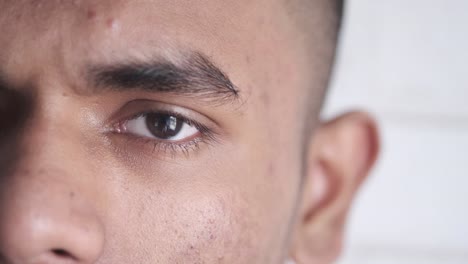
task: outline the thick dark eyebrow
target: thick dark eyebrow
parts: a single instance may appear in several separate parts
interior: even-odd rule
[[[189,97],[194,97],[211,100],[217,103],[224,103],[238,99],[239,92],[226,74],[205,56],[200,53],[194,53],[189,56],[182,58],[181,62],[176,63],[163,59],[159,59],[142,62],[124,62],[111,65],[104,65],[92,67],[89,72],[93,87],[99,90],[127,91],[132,90],[142,90],[148,92],[167,93]]]

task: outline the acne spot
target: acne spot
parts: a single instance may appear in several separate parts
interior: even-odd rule
[[[268,93],[267,92],[263,92],[260,96],[260,98],[259,98],[261,102],[265,108],[268,108],[270,104],[270,98]]]
[[[247,64],[250,65],[251,61],[251,59],[249,55],[246,55],[245,59]]]
[[[15,19],[16,21],[20,21],[22,19],[23,15],[20,13],[19,13],[15,15]]]
[[[268,175],[273,175],[274,173],[274,167],[273,163],[270,163],[268,167]]]
[[[41,1],[33,1],[33,3],[37,8],[41,8],[43,4]]]
[[[72,200],[75,196],[75,194],[72,190],[69,194],[69,195]]]
[[[89,9],[87,13],[87,18],[90,20],[94,19],[96,16],[97,15],[95,10]]]
[[[119,24],[117,20],[113,18],[110,18],[106,20],[106,24],[107,28],[111,30],[113,32],[117,32],[119,29]]]
[[[75,6],[79,6],[81,4],[81,0],[72,0],[72,4]]]

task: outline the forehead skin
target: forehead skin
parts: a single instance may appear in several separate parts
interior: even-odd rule
[[[293,26],[283,4],[279,1],[264,0],[254,1],[199,1],[195,3],[187,1],[57,1],[14,1],[2,1],[1,7],[4,11],[1,19],[3,26],[2,32],[4,36],[0,42],[5,49],[22,50],[19,54],[38,61],[45,60],[53,60],[56,65],[60,64],[77,65],[94,61],[111,60],[131,56],[139,57],[160,54],[168,56],[181,50],[200,50],[215,58],[234,77],[246,75],[238,69],[255,71],[255,78],[264,78],[268,72],[280,72],[292,79],[301,74],[296,67],[291,67],[302,54],[304,48],[297,44],[297,33]],[[20,58],[2,56],[2,63],[19,63]],[[252,68],[261,64],[262,70]],[[19,27],[24,34],[17,34]],[[34,45],[35,49],[29,49],[29,45]],[[46,52],[37,53],[38,48]],[[235,64],[244,67],[231,67]],[[51,55],[47,51],[55,51]],[[281,67],[281,71],[275,69]]]
[[[303,122],[305,114],[303,93],[311,78],[319,78],[320,69],[311,69],[305,57],[305,44],[297,40],[296,31],[282,2],[269,0],[203,1],[118,1],[114,0],[90,1],[82,0],[54,1],[0,1],[0,72],[11,88],[31,96],[35,107],[27,127],[33,132],[17,138],[22,153],[16,162],[15,174],[2,180],[1,210],[13,213],[0,219],[4,235],[7,223],[29,206],[41,214],[61,214],[51,210],[65,206],[76,215],[94,222],[104,237],[96,263],[282,263],[297,198],[301,172]],[[161,57],[177,62],[182,54],[193,51],[202,52],[223,69],[240,91],[242,104],[211,107],[190,99],[149,95],[145,97],[194,110],[219,124],[221,140],[195,155],[170,161],[153,159],[131,147],[122,155],[98,134],[99,128],[125,101],[126,95],[87,94],[83,75],[88,65],[110,63],[121,60]],[[7,202],[6,195],[21,197],[14,206]],[[76,194],[73,201],[65,199],[71,191]],[[34,201],[42,201],[43,207],[39,204],[30,205]]]

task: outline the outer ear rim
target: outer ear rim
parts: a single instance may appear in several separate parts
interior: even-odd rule
[[[354,199],[355,194],[377,161],[380,146],[379,131],[375,119],[368,113],[361,111],[354,111],[339,116],[327,122],[322,123],[317,129],[311,144],[308,161],[309,165],[307,181],[314,182],[312,174],[317,173],[332,174],[328,177],[324,176],[328,179],[328,189],[320,201],[308,206],[315,207],[311,210],[306,209],[306,205],[299,218],[306,226],[308,222],[314,222],[315,227],[309,228],[310,236],[321,229],[330,229],[324,238],[329,237],[328,246],[322,245],[328,253],[318,257],[317,263],[326,263],[338,257],[341,247],[345,220]],[[358,161],[357,169],[341,168],[336,164],[353,162],[352,149],[359,145],[359,139],[366,145],[365,150],[358,148],[359,151],[363,151],[361,161]],[[307,254],[300,253],[301,250],[306,250],[308,246],[302,245],[295,250],[293,256],[297,257],[297,261],[307,260]],[[343,148],[352,151],[345,154],[335,153]],[[308,239],[304,238],[298,240],[299,243],[307,243]],[[318,169],[325,172],[311,172]],[[307,228],[301,232],[308,233]],[[311,237],[310,241],[317,240]],[[354,143],[352,139],[358,140]]]
[[[380,149],[380,143],[378,126],[374,118],[368,113],[361,111],[354,111],[339,116],[321,126],[318,137],[322,136],[324,139],[317,139],[324,142],[325,147],[318,146],[320,149],[314,158],[316,162],[315,166],[320,166],[330,175],[329,182],[336,185],[329,187],[330,192],[336,192],[329,195],[333,197],[326,199],[330,203],[339,203],[341,191],[341,199],[347,198],[350,206],[357,189],[361,186],[370,173],[377,160]],[[360,161],[356,161],[361,165],[354,165],[356,162],[353,153],[353,148],[358,140],[365,142],[366,147]],[[342,145],[348,153],[343,154],[336,151],[340,149],[343,151]],[[343,164],[347,164],[352,167],[347,167]],[[338,155],[342,160],[336,158]],[[334,146],[328,149],[327,146]],[[362,149],[357,147],[359,151]],[[340,168],[339,164],[343,165]]]
[[[367,156],[369,157],[366,162],[367,166],[363,167],[361,172],[359,173],[364,175],[369,173],[372,167],[374,167],[379,155],[381,148],[380,132],[375,118],[370,114],[364,111],[360,110],[355,110],[339,115],[331,120],[326,122],[322,122],[318,129],[316,134],[317,138],[315,142],[321,141],[320,137],[327,137],[331,128],[335,126],[347,126],[351,123],[358,124],[356,123],[362,124],[358,126],[354,124],[354,127],[366,128],[366,138],[369,139],[369,147]],[[333,155],[335,154],[329,151],[325,155]],[[346,129],[336,129],[342,132]],[[315,155],[317,155],[317,149],[314,149]]]

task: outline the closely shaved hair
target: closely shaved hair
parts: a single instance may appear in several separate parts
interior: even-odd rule
[[[317,54],[321,56],[320,61],[326,69],[331,68],[334,60],[343,14],[344,0],[284,0],[291,18],[299,32],[298,38],[303,41],[307,45],[316,66]],[[325,59],[326,56],[329,60]]]
[[[336,46],[336,44],[341,25],[343,14],[344,0],[284,0],[288,11],[297,28],[305,38],[311,41],[311,44],[316,43],[318,40],[323,41],[329,41],[324,43],[326,45]]]
[[[307,117],[305,136],[311,133],[318,122],[319,113],[323,104],[332,74],[343,16],[344,0],[283,0],[290,17],[298,31],[298,40],[302,42],[305,46],[305,53],[311,72],[310,76],[306,76],[309,80],[309,87],[305,87],[306,91],[305,94],[307,99],[306,104]]]

